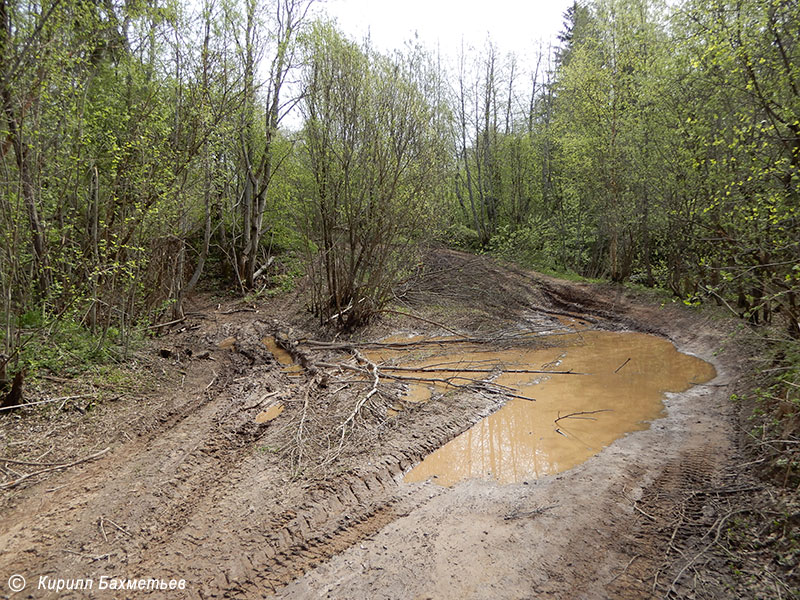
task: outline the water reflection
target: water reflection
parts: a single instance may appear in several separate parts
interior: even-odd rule
[[[521,395],[537,398],[535,402],[519,399],[510,400],[506,405],[426,458],[405,477],[408,483],[434,477],[441,485],[450,485],[467,478],[491,478],[503,483],[516,482],[566,470],[584,461],[627,432],[644,429],[663,412],[663,393],[684,391],[694,384],[708,381],[716,375],[713,366],[698,358],[679,353],[669,341],[645,334],[590,331],[570,339],[568,349],[514,350],[492,354],[491,358],[508,364],[527,365],[535,369],[544,364],[551,368],[556,355],[561,359],[558,370],[579,372],[587,375],[549,375],[505,373],[496,379],[497,383],[508,386]],[[448,360],[438,355],[437,361]]]

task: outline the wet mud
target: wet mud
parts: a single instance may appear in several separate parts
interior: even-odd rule
[[[726,403],[736,358],[716,351],[733,346],[717,326],[683,310],[665,310],[622,298],[613,290],[560,282],[451,251],[438,251],[428,259],[430,275],[397,292],[407,310],[471,335],[486,337],[494,333],[578,331],[548,341],[466,350],[472,357],[446,358],[444,348],[369,358],[386,366],[453,370],[422,373],[426,381],[391,384],[359,406],[371,384],[346,371],[329,378],[299,366],[273,340],[274,320],[308,338],[323,335],[297,298],[274,299],[244,312],[211,300],[195,307],[185,326],[158,338],[150,372],[171,374],[147,397],[127,397],[97,408],[90,414],[27,415],[0,423],[5,456],[24,461],[68,462],[110,445],[103,459],[31,478],[0,496],[0,573],[21,573],[32,583],[40,575],[184,578],[188,589],[173,598],[609,598],[645,598],[655,587],[650,568],[664,545],[659,501],[673,488],[704,485],[730,457]],[[362,340],[378,340],[398,331],[414,331],[428,338],[449,334],[424,322],[392,317],[362,333]],[[438,453],[453,447],[455,474],[421,473]],[[688,483],[667,475],[702,462],[700,473]],[[674,348],[712,360],[718,371],[715,381],[680,392],[714,375],[709,365]],[[422,390],[416,400],[384,394],[416,387]],[[591,393],[579,394],[570,387],[597,377]],[[320,357],[330,362],[352,360],[345,351]],[[175,348],[169,360],[158,357],[159,347]],[[464,388],[474,380],[491,382],[492,387]],[[655,338],[621,330],[657,333]],[[549,373],[511,373],[515,369]]]

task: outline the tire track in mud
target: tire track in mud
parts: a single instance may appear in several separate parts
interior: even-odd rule
[[[289,469],[257,451],[278,429],[272,424],[257,427],[252,421],[257,411],[241,410],[252,403],[254,395],[288,386],[288,379],[276,377],[277,367],[259,342],[265,325],[252,322],[215,333],[243,339],[233,353],[215,354],[219,363],[195,363],[194,395],[182,391],[140,420],[140,435],[115,450],[102,465],[89,467],[79,477],[94,487],[87,506],[64,507],[44,516],[59,538],[39,557],[24,559],[29,564],[76,568],[78,558],[55,556],[64,545],[92,554],[121,549],[117,557],[129,574],[169,571],[188,578],[195,596],[247,598],[267,596],[309,570],[371,536],[390,523],[424,505],[447,490],[431,484],[400,485],[401,478],[410,467],[502,405],[502,397],[466,398],[452,395],[408,411],[397,429],[380,432],[379,442],[341,466],[350,469],[322,481],[292,480],[283,477]],[[707,487],[717,457],[687,451],[672,461],[645,491],[639,506],[658,522],[643,521],[637,539],[621,549],[629,558],[641,554],[614,583],[624,590],[612,597],[649,598],[653,573],[676,524],[676,511],[683,504],[687,520],[707,518],[698,488]],[[606,289],[596,298],[587,287],[562,285],[527,274],[513,282],[506,271],[502,284],[517,298],[509,315],[520,321],[517,310],[557,314],[587,320],[586,314],[596,316],[602,327],[628,326],[647,331],[646,321],[617,301],[613,290]],[[114,519],[135,535],[131,540],[114,533],[113,546],[103,544],[96,523],[98,514]],[[82,525],[62,526],[65,514],[82,516]],[[283,418],[296,414],[296,398],[287,405]],[[83,561],[87,576],[104,571]],[[484,279],[503,275],[493,264]],[[120,483],[102,471],[119,470]],[[218,372],[215,383],[205,390],[213,369]],[[258,518],[245,519],[253,503]],[[654,524],[662,528],[658,536],[653,535]],[[647,580],[643,583],[632,580],[629,574]],[[157,495],[149,488],[162,486]]]
[[[628,568],[609,588],[616,599],[629,600],[654,597],[662,598],[685,597],[680,594],[673,595],[669,590],[671,583],[681,568],[698,549],[692,545],[693,540],[687,538],[685,530],[687,526],[702,536],[715,521],[715,515],[709,512],[707,504],[707,490],[711,490],[720,473],[720,457],[705,449],[685,449],[667,463],[662,471],[644,491],[637,507],[646,518],[639,521],[639,527],[630,535],[630,541],[622,550],[632,558]]]
[[[421,506],[446,489],[428,485],[402,486],[400,482],[405,472],[432,451],[448,442],[502,404],[497,398],[486,398],[483,410],[476,410],[474,405],[455,410],[447,422],[441,423],[440,415],[420,416],[423,423],[400,433],[399,439],[386,440],[389,450],[367,467],[340,474],[334,479],[306,485],[302,495],[303,503],[294,508],[266,516],[266,522],[256,530],[225,541],[231,554],[238,557],[234,574],[225,574],[224,583],[218,579],[203,588],[203,597],[230,597],[247,598],[277,590],[312,568],[377,532],[389,523]],[[159,519],[163,532],[147,550],[145,562],[156,562],[173,548],[172,541],[190,536],[201,539],[211,539],[223,518],[208,518],[208,512],[216,510],[217,501],[237,494],[236,483],[247,475],[240,470],[215,482],[213,475],[201,476],[183,502],[175,505]],[[250,451],[259,438],[253,438],[214,472],[223,472]],[[191,519],[196,512],[205,515],[205,519],[198,521]],[[425,419],[432,422],[425,428]]]
[[[348,477],[324,496],[299,508],[296,513],[280,515],[273,520],[274,524],[285,523],[265,537],[264,554],[258,564],[254,563],[249,585],[235,584],[226,591],[237,597],[250,598],[254,592],[275,591],[324,561],[371,536],[396,519],[407,514],[445,490],[400,490],[396,476],[387,470],[382,473],[373,473]]]
[[[64,571],[77,568],[88,574],[103,568],[100,562],[79,566],[75,557],[84,553],[102,554],[101,548],[135,563],[142,549],[159,544],[190,521],[197,510],[208,497],[223,497],[232,481],[229,475],[270,428],[253,423],[253,411],[242,411],[249,399],[234,397],[241,388],[235,384],[245,373],[251,381],[273,370],[271,357],[265,348],[255,360],[242,353],[218,354],[211,385],[203,372],[196,374],[194,387],[175,394],[156,411],[131,423],[125,428],[138,434],[117,447],[102,461],[62,475],[60,488],[84,490],[80,496],[68,495],[60,502],[53,501],[38,517],[42,531],[57,530],[60,522],[84,523],[58,534],[59,544],[43,544],[33,529],[20,532],[15,541],[19,547],[37,545],[44,549],[35,556],[17,553],[16,570],[36,570],[38,565],[47,564],[49,568]],[[96,525],[99,516],[121,523],[127,534],[108,537]],[[258,381],[253,387],[259,395],[266,391]],[[82,551],[65,555],[59,546]],[[137,494],[135,503],[131,501],[131,493]]]
[[[250,421],[240,422],[237,427],[224,429],[218,426],[209,438],[186,454],[178,467],[187,466],[172,481],[175,487],[175,494],[179,501],[161,512],[152,526],[158,529],[164,537],[169,537],[188,523],[194,513],[209,497],[213,498],[221,495],[220,490],[231,484],[231,480],[226,475],[248,455],[252,452],[254,445],[269,432],[267,427],[260,428]]]
[[[263,396],[265,392],[274,391],[268,386],[262,388],[258,383],[259,379],[269,373],[277,363],[265,347],[251,341],[263,337],[259,321],[231,332],[235,340],[235,353],[225,359],[214,379],[198,398],[177,408],[158,419],[161,425],[147,435],[148,440],[162,439],[181,426],[190,417],[196,416],[199,410],[206,408],[210,413],[206,417],[214,420],[210,430],[200,434],[200,441],[186,452],[177,464],[171,467],[178,473],[170,481],[174,501],[160,511],[148,527],[159,531],[159,538],[168,538],[187,524],[195,512],[210,498],[224,497],[226,488],[236,483],[236,467],[253,452],[254,446],[271,431],[269,425],[257,425],[253,418],[259,406],[252,406],[243,411],[253,396]],[[244,379],[255,382],[255,391],[251,388],[247,395],[237,383]]]

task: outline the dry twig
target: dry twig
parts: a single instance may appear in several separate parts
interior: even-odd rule
[[[431,367],[410,367],[381,365],[381,369],[385,371],[404,371],[424,373],[429,372],[462,373],[491,373],[495,372],[506,373],[535,374],[583,375],[587,374],[571,371],[533,370],[534,369],[518,369],[514,368],[508,369],[499,366],[490,369],[472,368],[467,367],[461,368]]]
[[[124,534],[129,537],[132,537],[132,534],[112,520],[105,517],[104,521],[110,524]]]
[[[614,372],[615,374],[619,372],[625,365],[627,365],[631,359],[629,356]]]
[[[6,483],[0,484],[0,489],[9,489],[30,478],[50,472],[68,468],[80,464],[96,459],[103,455],[111,449],[108,447],[101,451],[84,458],[68,463],[57,464],[44,469],[23,475],[14,480]]]
[[[585,411],[579,411],[567,414],[563,416],[558,416],[554,421],[554,423],[558,423],[560,420],[570,418],[580,418],[596,420],[590,417],[582,417],[579,415],[587,415],[599,413],[604,412],[611,412],[613,409],[597,409],[599,410]]]
[[[84,398],[95,396],[92,394],[81,394],[79,395],[75,395],[63,397],[53,398],[45,400],[15,405],[10,407],[6,407],[0,408],[0,411],[3,411],[15,409],[32,406],[52,403],[60,401],[66,402],[68,400]]]

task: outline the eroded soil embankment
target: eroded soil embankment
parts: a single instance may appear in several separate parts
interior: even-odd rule
[[[5,491],[0,528],[0,572],[25,574],[29,580],[46,573],[65,577],[146,576],[187,579],[186,597],[255,597],[273,593],[293,597],[435,598],[606,597],[640,598],[664,586],[652,574],[681,571],[665,551],[661,533],[669,524],[671,502],[681,494],[714,483],[732,457],[727,394],[738,363],[735,349],[719,331],[719,326],[684,311],[637,303],[610,289],[563,283],[453,252],[439,252],[428,258],[428,272],[399,293],[407,310],[466,332],[558,326],[558,315],[584,316],[597,328],[628,328],[668,336],[680,349],[714,362],[719,377],[711,383],[667,399],[667,416],[648,429],[628,435],[582,465],[565,473],[503,487],[476,479],[446,489],[429,482],[407,486],[399,480],[411,466],[503,404],[499,394],[452,393],[405,409],[392,419],[385,412],[396,402],[379,394],[351,419],[366,387],[337,385],[323,373],[285,374],[261,341],[278,327],[293,326],[297,339],[314,328],[283,299],[240,313],[204,306],[183,331],[166,334],[159,342],[175,350],[162,367],[184,371],[183,383],[135,404],[123,401],[91,418],[70,414],[76,431],[59,430],[72,444],[106,442],[113,449],[101,459]],[[441,333],[425,322],[404,318],[375,325],[361,335],[373,339],[401,329]],[[3,424],[7,453],[21,436],[25,423]],[[278,399],[285,408],[277,418],[258,425],[255,416]],[[44,437],[31,445],[30,455],[58,440]]]

